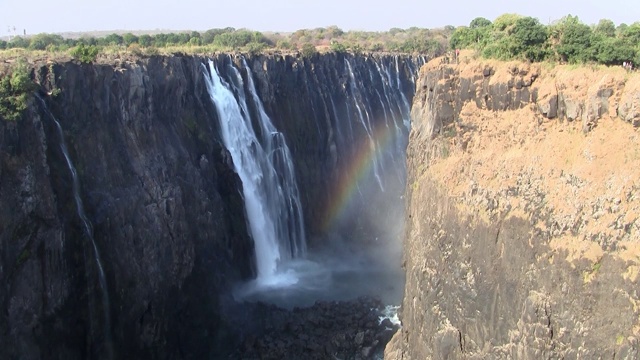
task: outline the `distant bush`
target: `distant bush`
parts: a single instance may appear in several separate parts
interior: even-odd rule
[[[18,121],[27,107],[29,98],[35,89],[37,85],[31,80],[29,67],[23,61],[14,66],[10,74],[0,77],[0,116],[8,121]]]
[[[343,53],[347,50],[345,45],[337,41],[335,41],[331,43],[330,47],[331,51],[338,53]]]
[[[31,37],[29,43],[29,49],[40,50],[44,50],[51,46],[56,46],[64,44],[64,40],[61,35],[46,34],[38,34]]]
[[[261,53],[264,49],[265,48],[265,44],[264,43],[256,42],[251,42],[246,45],[246,51],[250,54],[255,55]]]
[[[80,44],[75,48],[71,51],[71,55],[83,63],[90,63],[95,61],[99,52],[100,51],[98,47],[91,45],[86,47],[84,44]]]
[[[316,55],[318,52],[313,44],[309,43],[306,43],[302,46],[301,51],[302,56],[306,58],[310,58]]]
[[[145,55],[144,54],[140,45],[136,43],[132,43],[127,47],[127,51],[134,55],[139,56]]]

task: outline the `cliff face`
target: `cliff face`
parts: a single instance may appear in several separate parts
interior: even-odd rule
[[[640,163],[637,126],[640,77],[620,69],[573,69],[566,67],[543,69],[525,64],[492,62],[449,65],[433,61],[422,68],[412,109],[412,128],[408,149],[407,215],[404,260],[407,280],[401,316],[403,327],[387,347],[386,356],[392,359],[518,358],[523,359],[558,358],[595,358],[638,359],[640,336],[638,278],[640,259],[640,231],[638,185]]]
[[[2,214],[0,218],[2,238],[3,290],[3,346],[11,357],[38,358],[50,353],[61,358],[72,358],[108,356],[114,342],[123,353],[172,358],[183,352],[195,355],[208,353],[217,341],[203,346],[206,333],[224,327],[216,310],[219,300],[218,291],[228,286],[229,282],[251,274],[252,245],[246,231],[242,201],[237,190],[240,185],[211,120],[215,113],[204,87],[202,72],[198,58],[151,58],[143,63],[124,64],[120,67],[67,64],[44,67],[39,74],[44,87],[61,89],[61,94],[42,102],[35,98],[23,121],[16,123],[2,122]],[[63,130],[70,157],[78,173],[80,193],[105,272],[110,309],[104,309],[95,254],[76,210],[71,173],[62,151],[53,118],[58,120]]]
[[[4,284],[0,299],[4,310],[0,315],[0,347],[8,358],[118,358],[125,355],[137,358],[206,358],[233,349],[245,324],[232,322],[239,318],[228,291],[233,282],[256,275],[252,240],[248,234],[240,183],[229,154],[222,144],[217,116],[204,82],[204,58],[177,56],[120,61],[115,65],[50,64],[37,69],[35,77],[42,86],[21,122],[0,122],[0,283]],[[391,74],[410,102],[413,91],[413,60],[404,58],[327,55],[305,60],[287,56],[264,56],[247,59],[266,109],[292,150],[310,236],[327,231],[317,219],[329,188],[354,150],[350,146],[363,141],[366,131],[357,127],[349,101],[368,101],[367,112],[391,111],[381,99],[390,83],[385,74]],[[213,59],[224,76],[225,66],[233,62],[247,75],[240,58],[221,55]],[[348,66],[354,67],[357,92],[351,91]],[[356,130],[349,139],[337,137],[349,126]],[[75,184],[70,164],[78,171]],[[58,121],[64,142],[54,122]]]

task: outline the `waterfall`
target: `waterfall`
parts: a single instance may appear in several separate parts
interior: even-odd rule
[[[379,147],[374,136],[369,115],[366,109],[366,105],[359,87],[357,85],[356,78],[354,74],[353,69],[348,59],[345,58],[346,66],[349,74],[351,94],[354,100],[354,103],[357,110],[359,120],[366,132],[369,138],[370,146],[373,151],[376,155],[372,158],[374,175],[381,190],[384,191],[384,186],[380,174],[380,165],[377,153],[379,151]],[[364,107],[364,115],[362,109]],[[360,105],[362,102],[362,108]]]
[[[234,167],[242,182],[246,213],[251,234],[254,241],[257,267],[257,283],[269,285],[283,280],[277,276],[278,265],[284,260],[302,256],[306,253],[306,243],[301,204],[291,156],[283,135],[276,129],[267,115],[257,94],[250,70],[244,63],[247,74],[247,83],[246,87],[238,69],[231,64],[226,65],[230,78],[228,83],[222,78],[213,61],[209,61],[209,72],[205,71],[205,80],[208,92],[217,112],[225,146],[231,154],[234,163]],[[251,112],[247,102],[248,98],[255,110],[255,122],[252,122]],[[259,124],[258,132],[254,128],[253,123]]]
[[[110,359],[114,359],[111,336],[111,326],[110,303],[105,273],[100,254],[94,238],[92,225],[88,219],[84,209],[84,205],[80,193],[80,184],[76,169],[70,157],[66,144],[63,131],[59,122],[51,112],[44,101],[40,96],[36,95],[36,97],[41,103],[48,116],[54,123],[59,140],[59,146],[72,179],[72,193],[77,214],[82,226],[83,233],[89,240],[97,270],[99,290],[101,294],[101,302],[104,326],[103,330],[104,334],[104,344],[105,348],[101,351],[106,358]],[[90,278],[86,280],[90,283]]]

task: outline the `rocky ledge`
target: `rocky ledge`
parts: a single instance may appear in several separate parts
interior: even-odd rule
[[[262,303],[246,305],[250,310],[252,319],[259,319],[252,324],[261,330],[244,338],[242,347],[232,356],[239,359],[369,359],[381,357],[384,347],[399,327],[383,316],[384,307],[380,301],[372,298],[363,297],[352,301],[316,302],[313,306],[288,310]]]

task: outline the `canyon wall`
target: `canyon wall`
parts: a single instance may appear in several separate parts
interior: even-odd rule
[[[640,296],[638,289],[640,262],[640,147],[637,126],[640,119],[640,75],[619,68],[554,66],[467,60],[458,65],[436,59],[421,68],[412,110],[412,127],[408,149],[407,213],[404,263],[407,279],[401,312],[402,328],[386,348],[386,359],[556,359],[603,358],[638,359],[640,347]]]
[[[233,283],[255,276],[254,244],[248,232],[239,176],[234,171],[231,156],[222,144],[217,115],[204,81],[206,58],[177,55],[113,60],[110,64],[51,63],[37,65],[33,77],[40,85],[21,121],[0,121],[0,273],[2,312],[0,316],[0,347],[7,358],[209,358],[233,351],[250,324],[240,321],[246,313],[228,293]],[[294,56],[268,55],[249,57],[245,68],[241,56],[217,55],[213,59],[220,74],[229,78],[228,66],[236,66],[245,78],[250,67],[266,110],[292,150],[309,236],[314,239],[332,229],[318,218],[325,212],[327,194],[342,171],[339,165],[349,163],[356,145],[372,139],[355,107],[367,113],[402,112],[385,97],[413,99],[414,59],[395,56],[355,56],[344,54],[329,54],[305,59]],[[369,126],[395,126],[378,117],[366,118]],[[407,129],[398,132],[396,142],[406,142]]]

